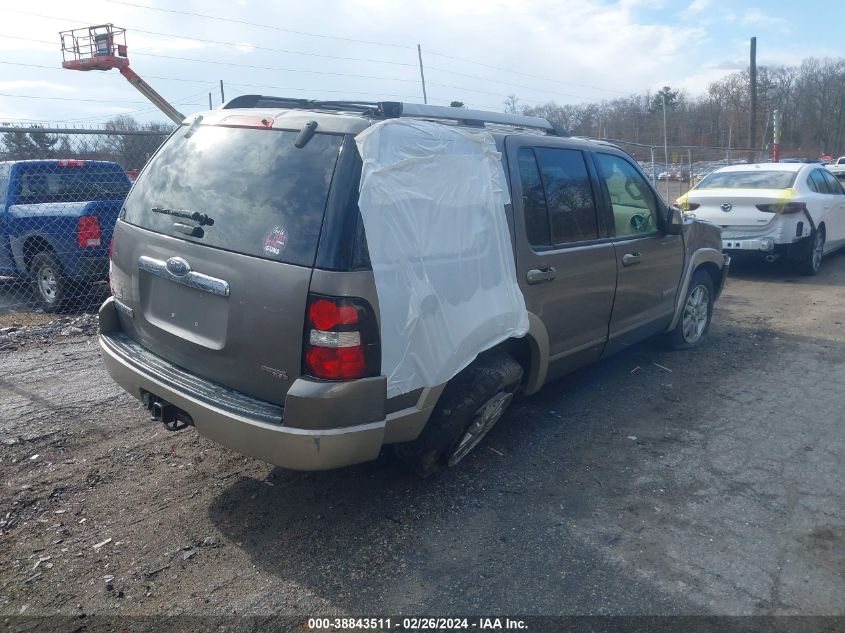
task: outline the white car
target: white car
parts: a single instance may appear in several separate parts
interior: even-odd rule
[[[677,199],[676,205],[687,215],[722,226],[723,250],[732,255],[757,254],[770,262],[782,257],[792,260],[803,274],[813,275],[818,272],[823,256],[845,245],[845,188],[829,171],[819,164],[785,163],[765,163],[728,166],[712,172],[686,194]]]
[[[832,173],[839,179],[841,180],[845,179],[845,156],[840,157],[825,167]]]

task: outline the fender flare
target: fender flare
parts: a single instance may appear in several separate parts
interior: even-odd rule
[[[725,255],[720,251],[714,248],[708,247],[698,249],[692,253],[689,259],[676,300],[673,319],[666,331],[671,331],[676,327],[682,313],[684,301],[694,272],[703,264],[708,263],[712,263],[722,270],[726,263]]]
[[[548,333],[541,319],[536,314],[528,312],[529,328],[524,338],[527,342],[530,353],[530,366],[523,390],[525,395],[532,395],[541,389],[545,383],[549,364],[549,338]]]

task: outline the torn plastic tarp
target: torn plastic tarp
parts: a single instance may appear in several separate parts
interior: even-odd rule
[[[359,201],[378,296],[381,322],[382,372],[387,378],[387,397],[445,383],[474,360],[478,354],[511,337],[524,335],[528,328],[528,316],[516,276],[513,251],[504,206],[510,201],[500,154],[490,133],[427,122],[396,119],[380,122],[355,137],[363,162]]]

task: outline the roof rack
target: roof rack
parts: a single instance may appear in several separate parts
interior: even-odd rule
[[[224,104],[223,109],[267,107],[278,107],[292,109],[309,109],[354,112],[377,118],[397,118],[406,117],[454,121],[459,124],[476,127],[484,127],[488,123],[528,129],[545,131],[548,135],[570,136],[562,127],[549,121],[546,118],[454,107],[399,102],[325,101],[258,95],[241,95]]]

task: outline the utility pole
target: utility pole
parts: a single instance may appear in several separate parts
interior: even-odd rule
[[[225,103],[225,98],[223,82],[224,81],[220,80],[220,86],[221,100],[221,104]]]
[[[663,117],[664,145],[664,152],[666,175],[666,201],[669,202],[670,195],[669,190],[669,179],[668,172],[669,168],[668,157],[668,140],[666,118],[666,95],[664,90],[662,95]]]
[[[652,182],[656,190],[657,188],[657,174],[655,160],[655,147],[651,146],[650,148],[651,162]]]
[[[209,108],[209,110],[213,109],[212,98],[212,94],[210,91],[208,94]]]
[[[757,84],[757,62],[756,58],[757,50],[757,45],[756,37],[752,37],[750,41],[750,116],[749,127],[749,147],[756,150],[757,144],[757,99],[758,95]],[[749,159],[753,162],[753,152]]]
[[[427,96],[426,91],[424,74],[422,57],[421,50],[421,46],[422,45],[418,44],[418,52],[419,64],[421,79],[424,102],[427,105]]]

